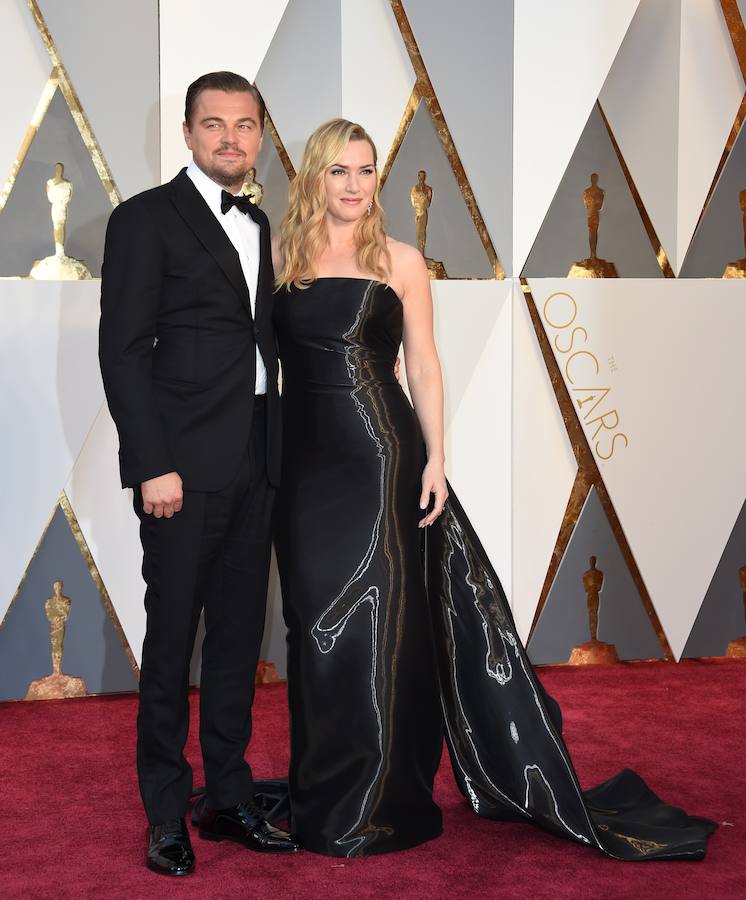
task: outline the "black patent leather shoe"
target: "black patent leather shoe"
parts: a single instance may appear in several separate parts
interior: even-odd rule
[[[160,874],[179,876],[189,874],[194,868],[195,858],[186,824],[183,818],[174,820],[161,824],[149,826],[148,831],[149,842],[147,851],[146,862],[148,868]]]
[[[255,807],[248,803],[240,803],[230,808],[218,810],[204,806],[199,815],[198,821],[200,837],[208,840],[219,841],[227,839],[240,843],[252,851],[269,853],[298,852],[301,848],[299,842],[288,833],[272,826]]]

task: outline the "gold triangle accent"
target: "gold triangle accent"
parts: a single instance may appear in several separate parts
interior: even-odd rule
[[[64,514],[81,554],[87,565],[92,579],[98,590],[104,607],[120,640],[136,679],[139,681],[139,668],[133,653],[99,572],[66,493],[62,491],[58,499],[58,503]]]
[[[520,282],[537,339],[563,419],[578,467],[575,483],[560,528],[550,564],[538,602],[537,611],[531,628],[533,632],[554,580],[563,554],[591,486],[595,487],[610,526],[666,659],[674,659],[670,646],[647,589],[587,439],[547,337],[526,278],[521,277]]]
[[[561,562],[592,486],[588,478],[588,470],[578,468],[552,554],[550,562],[540,594],[529,633],[528,642],[532,636],[543,611]]]
[[[265,104],[265,127],[268,131],[289,181],[292,180],[296,174],[293,164],[279,135],[270,114],[268,109]]]
[[[27,0],[27,4],[43,42],[52,61],[58,84],[104,188],[113,207],[117,206],[122,198],[116,186],[111,172],[93,132],[92,128],[75,91],[36,0]]]
[[[379,183],[380,188],[382,189],[391,170],[392,166],[416,113],[420,103],[421,99],[418,83],[416,82],[407,103],[396,132],[386,160],[382,168]]]
[[[676,277],[660,241],[629,169],[627,165],[609,122],[598,98],[596,104],[622,171],[650,242],[658,264],[664,276],[670,278]]]
[[[401,0],[391,0],[391,6],[416,76],[416,89],[421,97],[426,103],[442,145],[493,270],[497,279],[503,279],[505,274],[494,247],[467,176],[459,156],[417,44],[410,24]],[[387,175],[393,163],[393,157],[389,154]],[[406,117],[414,96],[414,90],[405,112]],[[399,147],[404,135],[402,133]]]

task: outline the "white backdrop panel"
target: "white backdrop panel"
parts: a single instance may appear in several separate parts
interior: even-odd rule
[[[514,196],[513,271],[521,271],[545,215],[640,0],[619,0],[612,4],[600,4],[595,0],[567,0],[561,3],[548,3],[544,0],[522,0],[515,4],[514,97]]]
[[[679,657],[746,494],[746,423],[740,413],[743,391],[742,343],[746,328],[743,286],[733,281],[595,280],[531,279],[531,287],[567,387],[580,410],[581,421],[637,563],[675,655]]]
[[[577,471],[577,465],[534,330],[520,284],[516,282],[513,291],[513,362],[512,503],[512,535],[513,611],[520,637],[526,642]]]
[[[737,112],[744,94],[744,83],[721,9],[719,0],[685,0],[682,7],[679,107],[678,191],[676,273],[684,259]]]
[[[478,535],[509,597],[511,593],[511,492],[510,469],[511,435],[511,305],[512,285],[510,281],[433,281],[436,338],[444,376],[446,439],[446,468],[449,479]]]
[[[388,0],[343,0],[341,20],[341,50],[342,78],[341,115],[363,125],[376,143],[381,166],[385,161],[415,82],[415,75],[401,37]]]
[[[4,424],[4,459],[8,474],[0,516],[0,619],[12,598],[104,397],[98,368],[97,349],[100,283],[96,281],[80,282],[38,282],[20,281],[0,281],[0,350],[0,419]]]
[[[2,5],[1,19],[3,46],[0,56],[0,82],[3,86],[2,127],[0,131],[0,190],[4,186],[52,69],[52,63],[44,47],[25,0],[6,0]]]
[[[257,84],[264,97],[276,128],[295,167],[299,167],[305,142],[312,131],[325,120],[340,115],[342,98],[341,41],[341,0],[318,0],[312,5],[300,0],[291,0],[257,74]]]
[[[677,206],[677,179],[680,29],[680,0],[642,0],[604,86],[599,99],[652,223],[673,267],[677,266],[676,216]]]
[[[142,553],[139,538],[138,522],[132,507],[132,490],[121,490],[118,463],[119,440],[107,407],[104,403],[86,440],[65,488],[66,493],[134,655],[139,665],[145,628],[143,601],[145,586],[141,574]]]
[[[103,4],[97,0],[40,0],[40,7],[51,35],[122,197],[127,197],[158,184],[160,179],[159,138],[159,93],[158,0],[130,0],[125,4]],[[136,53],[137,65],[132,63]]]

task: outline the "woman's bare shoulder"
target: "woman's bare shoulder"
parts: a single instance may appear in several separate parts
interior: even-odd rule
[[[273,235],[271,239],[271,251],[273,266],[276,273],[282,268],[284,261],[284,256],[281,237],[280,235]]]
[[[400,284],[404,293],[406,288],[414,283],[420,282],[423,276],[427,277],[427,268],[424,258],[417,248],[404,242],[387,237],[387,246],[391,256],[392,268],[392,280]]]

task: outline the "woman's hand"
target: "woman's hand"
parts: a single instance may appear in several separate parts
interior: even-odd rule
[[[427,463],[422,476],[422,491],[420,499],[420,508],[425,511],[429,503],[431,494],[435,494],[434,509],[417,524],[421,528],[433,524],[443,511],[448,494],[443,463],[431,460]]]

